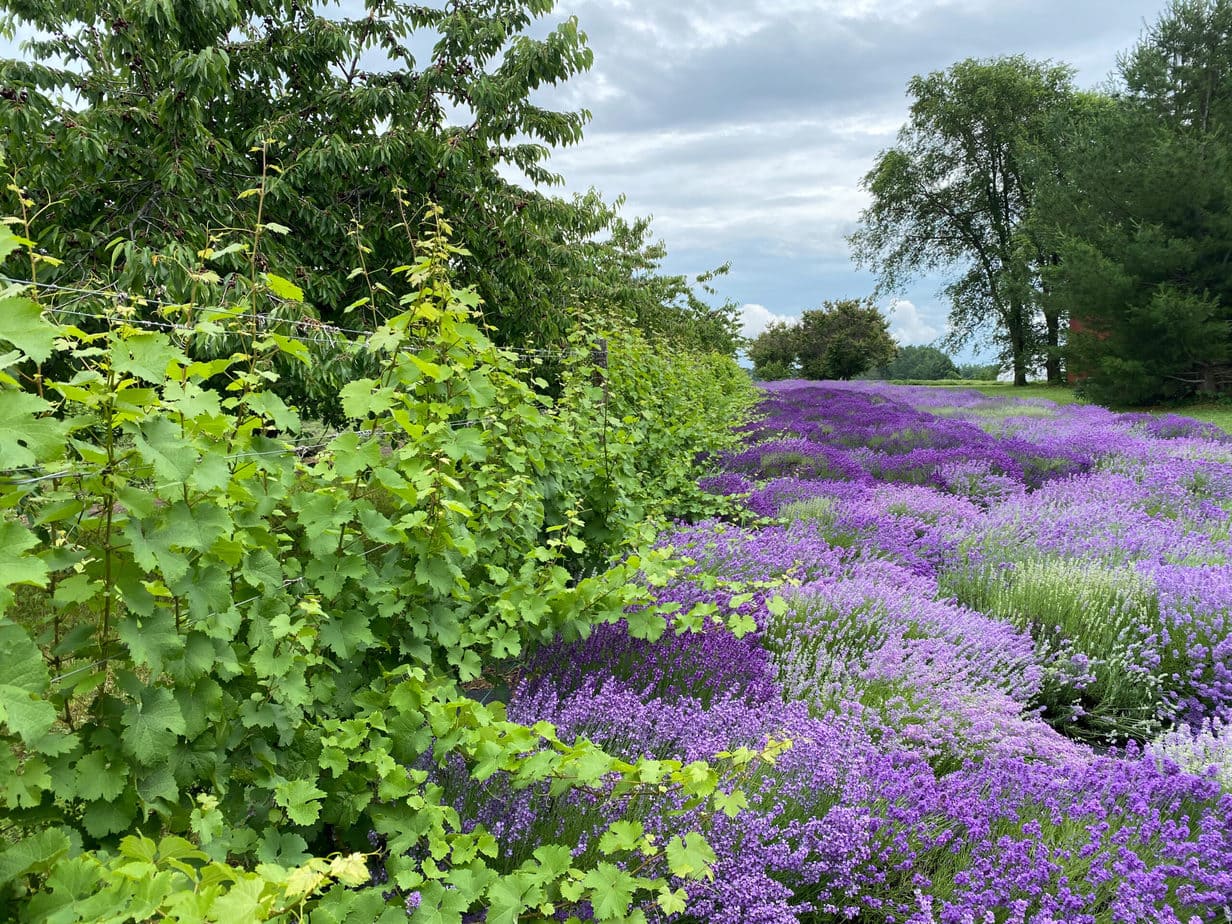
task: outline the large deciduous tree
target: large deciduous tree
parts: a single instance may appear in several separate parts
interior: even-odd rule
[[[384,271],[410,262],[412,243],[429,202],[444,209],[459,245],[470,251],[460,282],[477,286],[499,339],[514,346],[558,341],[578,320],[631,321],[654,333],[679,334],[731,351],[736,329],[728,307],[710,313],[685,280],[657,275],[661,253],[642,224],[622,222],[615,207],[593,193],[565,200],[542,191],[557,179],[545,166],[551,148],[579,142],[588,113],[553,111],[534,102],[536,90],[558,84],[590,66],[592,55],[574,18],[532,39],[529,27],[553,9],[553,0],[458,0],[438,5],[372,0],[333,7],[324,0],[199,0],[0,0],[7,25],[35,31],[26,59],[0,61],[0,125],[9,165],[41,210],[37,225],[42,246],[67,261],[59,276],[74,282],[115,261],[120,285],[176,300],[190,296],[213,271],[225,278],[246,269],[246,252],[222,253],[259,223],[261,262],[295,278],[324,320],[370,325]]]
[[[861,227],[850,239],[856,260],[879,273],[879,292],[893,292],[918,274],[940,271],[953,274],[946,292],[951,301],[949,345],[958,346],[988,331],[1000,346],[1018,384],[1024,384],[1033,358],[1039,353],[1050,354],[1049,378],[1058,378],[1061,372],[1047,341],[1057,339],[1061,322],[1056,316],[1039,318],[1040,269],[1051,257],[1031,233],[1026,220],[1032,205],[1035,177],[1052,155],[1049,126],[1073,96],[1070,68],[1012,57],[987,61],[968,59],[944,71],[913,78],[908,87],[913,106],[895,146],[883,152],[863,181],[873,200],[861,215]]]
[[[770,381],[791,378],[798,374],[796,325],[785,321],[776,321],[769,324],[766,329],[750,342],[747,349],[747,357],[753,363],[754,377],[763,381]]]
[[[897,345],[889,333],[889,322],[873,302],[854,299],[844,299],[835,301],[826,301],[820,309],[802,312],[798,335],[798,360],[802,375],[809,379],[834,379],[847,380],[868,370],[888,363],[895,357]]]

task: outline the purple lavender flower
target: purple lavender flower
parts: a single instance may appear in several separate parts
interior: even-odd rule
[[[498,863],[512,872],[542,844],[564,844],[581,867],[596,861],[602,833],[617,819],[637,819],[660,841],[700,828],[717,854],[713,880],[687,882],[690,921],[774,923],[858,920],[919,924],[1069,924],[1218,922],[1232,899],[1232,797],[1220,788],[1222,764],[1232,704],[1232,439],[1196,422],[954,391],[858,383],[779,382],[767,386],[761,414],[703,489],[740,498],[751,512],[781,522],[749,529],[715,520],[676,526],[659,543],[690,562],[658,598],[686,609],[704,602],[756,625],[743,639],[719,625],[639,641],[622,625],[601,626],[580,642],[557,641],[528,656],[507,708],[510,719],[553,724],[562,740],[585,738],[624,758],[713,761],[722,792],[745,792],[748,804],[731,815],[709,812],[670,790],[635,791],[617,798],[611,785],[559,793],[500,772],[478,783],[460,756],[431,771],[469,832],[483,825],[502,843]],[[1186,722],[1148,747],[1100,753],[1066,735],[1101,722],[1134,725],[1119,712],[1141,703],[1149,714],[1140,726]],[[739,768],[719,754],[791,743],[777,759]],[[660,858],[652,858],[643,872],[670,877]]]

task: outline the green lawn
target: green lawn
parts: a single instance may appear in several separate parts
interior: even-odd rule
[[[1214,424],[1227,432],[1232,433],[1232,405],[1225,403],[1211,403],[1198,403],[1173,407],[1154,407],[1144,409],[1153,413],[1174,413]]]
[[[1060,404],[1090,403],[1079,397],[1069,386],[1051,386],[1040,383],[1033,383],[1023,387],[1016,387],[1009,383],[978,381],[947,381],[934,381],[903,382],[895,384],[915,384],[933,387],[974,389],[990,396],[1021,398],[1044,398]],[[1227,432],[1232,433],[1232,404],[1225,402],[1194,402],[1185,404],[1121,409],[1128,411],[1144,411],[1156,414],[1174,413],[1214,424]]]
[[[1060,404],[1088,403],[1076,395],[1070,386],[1052,386],[1036,382],[1019,388],[1005,382],[998,382],[963,380],[946,380],[926,381],[917,381],[899,381],[892,384],[917,385],[946,388],[975,390],[990,396],[1013,398],[1044,398]]]

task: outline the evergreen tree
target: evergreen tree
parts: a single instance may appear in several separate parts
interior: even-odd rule
[[[1115,403],[1145,403],[1223,387],[1232,353],[1232,281],[1227,272],[1227,256],[1232,250],[1232,149],[1229,144],[1232,93],[1225,75],[1232,73],[1232,3],[1227,0],[1177,0],[1121,63],[1125,92],[1087,107],[1067,126],[1064,167],[1040,203],[1058,229],[1060,262],[1046,273],[1057,302],[1076,320],[1069,351],[1071,369],[1085,377],[1087,390],[1098,399]]]

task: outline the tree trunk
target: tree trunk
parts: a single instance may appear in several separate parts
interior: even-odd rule
[[[1045,361],[1046,379],[1049,385],[1062,385],[1062,377],[1061,358],[1059,342],[1060,326],[1060,320],[1058,312],[1045,312],[1046,334],[1046,357]]]
[[[1012,366],[1015,386],[1023,386],[1027,384],[1028,357],[1027,345],[1026,328],[1022,306],[1018,304],[1011,304],[1009,315],[1007,323],[1012,359]]]

